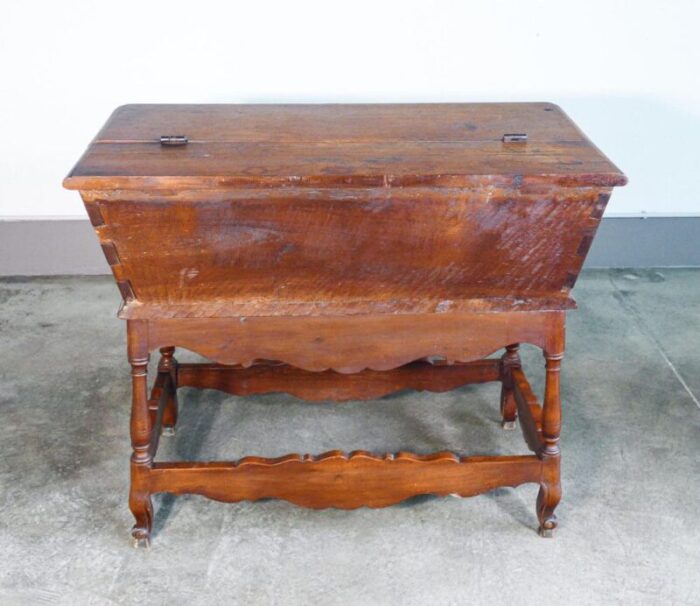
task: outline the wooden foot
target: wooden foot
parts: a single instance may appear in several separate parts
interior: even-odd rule
[[[129,506],[136,521],[131,532],[134,548],[144,547],[150,547],[150,541],[153,519],[153,508],[151,499],[149,495],[130,496]]]
[[[560,501],[561,495],[561,490],[559,485],[550,485],[542,484],[537,499],[537,513],[540,524],[539,527],[539,535],[545,538],[552,538],[558,523],[554,510]]]
[[[150,549],[151,543],[150,537],[145,538],[133,538],[132,544],[135,549]]]

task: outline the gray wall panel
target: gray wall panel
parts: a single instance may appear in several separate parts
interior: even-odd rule
[[[103,257],[93,228],[87,220],[23,220],[19,221],[0,221],[0,275],[14,275],[109,274],[109,268]],[[621,218],[604,218],[585,267],[653,267],[700,266],[700,217],[685,217]]]

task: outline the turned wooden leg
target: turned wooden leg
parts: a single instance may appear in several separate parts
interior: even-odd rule
[[[132,378],[132,407],[130,424],[132,448],[131,465],[131,482],[129,498],[129,505],[136,521],[132,531],[135,547],[150,546],[150,536],[153,519],[153,508],[147,480],[152,464],[152,457],[150,452],[152,428],[148,402],[147,385],[147,367],[149,359],[147,344],[145,337],[145,322],[129,321],[127,326],[128,338],[128,354]]]
[[[537,499],[537,513],[540,525],[539,530],[540,535],[544,537],[551,537],[557,526],[557,519],[554,512],[561,498],[560,465],[561,453],[559,444],[561,423],[560,376],[560,369],[563,353],[551,354],[545,351],[546,367],[546,375],[545,392],[542,416],[542,431],[544,443],[540,455],[544,463],[540,489]]]
[[[174,356],[175,347],[162,347],[160,350],[161,356],[158,367],[158,372],[170,373],[173,389],[169,392],[163,412],[162,423],[162,435],[171,436],[175,434],[175,428],[177,421],[178,412],[177,389],[177,362]]]
[[[506,430],[512,430],[516,428],[517,406],[513,389],[513,382],[511,369],[521,364],[518,352],[519,348],[519,344],[511,344],[506,347],[506,351],[501,359],[501,379],[502,385],[500,401],[500,409],[502,417],[502,427]]]

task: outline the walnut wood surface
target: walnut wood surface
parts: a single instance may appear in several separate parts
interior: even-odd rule
[[[512,343],[506,346],[506,351],[502,356],[499,368],[500,372],[500,379],[502,383],[500,402],[500,409],[502,417],[502,424],[505,429],[514,429],[517,415],[517,404],[515,400],[514,385],[512,369],[520,364],[519,352],[519,343]]]
[[[287,500],[298,505],[317,509],[329,507],[352,509],[363,506],[382,507],[422,494],[471,496],[501,486],[517,486],[524,483],[539,483],[538,512],[544,534],[550,533],[557,524],[553,514],[558,487],[558,454],[538,452],[532,456],[461,457],[446,451],[423,455],[406,452],[378,455],[364,451],[356,451],[348,454],[335,450],[317,456],[293,454],[275,458],[248,456],[238,461],[194,462],[154,462],[165,410],[179,386],[192,383],[208,385],[213,372],[231,375],[246,369],[217,367],[207,364],[178,364],[173,357],[171,348],[163,348],[150,398],[146,401],[141,378],[145,341],[138,338],[143,323],[131,322],[129,349],[134,371],[135,401],[134,418],[141,418],[140,409],[148,413],[144,418],[149,438],[143,455],[137,424],[133,426],[136,438],[132,467],[132,487],[130,503],[137,521],[133,534],[137,543],[149,544],[153,513],[150,495],[159,492],[178,494],[193,493],[228,502],[275,497]],[[440,388],[444,371],[468,369],[475,382],[503,378],[502,360],[485,360],[462,366],[436,365],[432,388]],[[513,369],[517,384],[528,383],[518,365]],[[545,397],[549,403],[556,402],[557,393],[549,391]],[[251,368],[278,368],[265,361]],[[176,369],[177,385],[172,378],[172,369]],[[415,370],[415,364],[405,370]]]
[[[346,191],[293,189],[280,191],[182,192],[155,196],[134,191],[122,198],[84,192],[86,203],[99,223],[96,228],[117,282],[125,286],[124,318],[358,314],[369,313],[443,313],[453,311],[564,309],[575,306],[569,294],[582,265],[608,199],[609,189],[557,189],[549,187],[526,193],[512,189],[449,190],[410,188],[403,191],[366,189]]]
[[[614,186],[626,183],[626,177],[593,145],[558,107],[547,103],[501,104],[286,106],[129,105],[117,109],[63,184],[79,191],[124,301],[119,316],[127,320],[127,346],[132,378],[130,507],[136,522],[131,534],[138,544],[149,543],[153,520],[153,492],[194,493],[225,501],[279,497],[307,507],[381,507],[422,493],[471,495],[497,487],[539,483],[536,511],[541,535],[550,536],[558,524],[554,512],[560,500],[561,361],[563,357],[565,310],[575,307],[571,293]],[[284,391],[309,400],[374,398],[404,387],[440,391],[467,383],[495,380],[502,383],[500,409],[505,428],[519,422],[532,455],[517,457],[459,457],[452,453],[379,455],[333,451],[317,457],[293,454],[275,460],[249,456],[237,462],[154,462],[161,432],[173,432],[178,419],[177,387],[195,386],[242,394]],[[545,391],[541,407],[523,372],[517,349],[526,342],[542,349],[545,359]],[[175,346],[206,356],[212,364],[177,364]],[[186,135],[190,143],[176,148],[159,145],[161,135]],[[150,398],[147,378],[150,353],[161,350]],[[503,143],[505,133],[528,133],[528,143]],[[481,360],[506,346],[501,359]],[[427,364],[436,355],[454,364]]]
[[[560,184],[610,186],[625,184],[625,176],[583,135],[558,106],[544,103],[515,104],[335,105],[248,106],[136,105],[119,107],[64,183],[73,189],[108,189],[150,186],[195,187],[249,185],[285,186],[291,184],[319,186],[396,186],[449,183],[465,187],[476,179],[498,182],[542,181]],[[186,146],[160,149],[160,135],[183,134],[191,140]],[[528,133],[527,144],[502,143],[504,133]]]
[[[205,105],[131,104],[117,108],[95,138],[94,143],[156,141],[164,133],[189,135],[191,141],[243,142],[254,143],[260,142],[371,143],[379,141],[500,141],[504,133],[527,132],[530,141],[549,142],[557,140],[584,143],[589,141],[559,107],[551,103],[431,103],[425,104],[268,104],[249,105],[209,104]]]
[[[274,459],[247,457],[237,462],[220,462],[192,464],[170,463],[155,463],[148,477],[147,486],[152,492],[196,493],[221,501],[233,502],[273,497],[283,499],[301,506],[319,509],[330,507],[353,509],[363,506],[383,507],[397,503],[413,496],[423,494],[472,496],[502,486],[515,486],[529,482],[538,483],[542,476],[543,462],[535,456],[459,457],[448,451],[423,456],[405,452],[379,456],[361,450],[347,455],[339,451],[332,451],[316,457],[294,454]]]
[[[542,410],[536,397],[520,365],[511,369],[513,381],[513,390],[521,427],[526,442],[531,450],[536,453],[541,452],[544,446],[544,442],[542,436]]]
[[[153,463],[166,409],[174,398],[182,377],[184,383],[228,388],[230,382],[211,379],[212,366],[207,364],[180,365],[174,360],[172,345],[164,347],[158,343],[167,333],[176,345],[182,337],[174,328],[189,323],[187,334],[198,334],[199,342],[218,343],[219,349],[231,339],[230,320],[218,327],[209,320],[128,321],[128,348],[133,378],[132,440],[133,445],[130,505],[136,519],[133,534],[137,544],[149,542],[154,510],[150,496],[156,492],[195,493],[226,501],[275,497],[313,508],[333,507],[352,508],[361,506],[382,507],[419,494],[475,494],[500,486],[513,486],[528,482],[540,483],[537,510],[541,535],[550,537],[557,524],[554,512],[561,496],[559,435],[560,419],[559,369],[564,345],[564,312],[512,312],[474,315],[470,320],[483,326],[488,316],[506,324],[530,325],[544,351],[546,362],[546,386],[542,413],[520,368],[517,350],[511,345],[504,359],[483,361],[465,366],[473,372],[470,378],[476,381],[498,378],[515,394],[524,433],[536,453],[529,457],[477,457],[461,458],[449,452],[426,455],[402,454],[379,456],[363,452],[348,456],[336,451],[317,457],[294,454],[276,459],[247,457],[237,462],[173,462]],[[145,379],[149,352],[160,347],[161,357],[151,397],[147,399]],[[261,352],[273,338],[265,333],[265,318],[252,323],[251,333]],[[341,375],[336,393],[326,385],[332,399],[343,397]],[[440,376],[436,371],[428,388],[441,389]],[[193,329],[192,322],[209,322],[210,331]],[[492,327],[475,336],[477,342],[488,340]],[[239,367],[213,371],[229,374],[242,371]],[[423,325],[431,315],[416,320],[417,327]],[[497,337],[507,342],[514,341],[500,332]],[[528,317],[541,320],[541,324],[525,322]],[[288,318],[294,325],[305,319]],[[315,318],[309,320],[328,322],[329,318]],[[392,316],[404,320],[407,316]],[[437,366],[443,370],[451,366]]]
[[[149,352],[168,345],[185,348],[221,364],[251,366],[258,358],[279,361],[309,371],[324,371],[330,369],[347,374],[369,369],[380,371],[390,370],[411,362],[432,356],[463,362],[485,358],[500,349],[507,342],[529,343],[550,351],[562,351],[564,311],[549,312],[455,313],[412,315],[376,315],[226,318],[184,318],[153,320],[128,320],[129,325],[147,325],[146,336]]]
[[[375,399],[403,389],[439,392],[449,391],[465,384],[486,382],[499,380],[500,362],[496,360],[481,360],[466,364],[449,364],[418,361],[387,371],[364,370],[353,374],[343,374],[332,371],[314,372],[306,371],[284,364],[256,364],[248,368],[215,364],[179,364],[177,374],[177,386],[215,389],[235,395],[246,395],[284,392],[308,401],[338,401]]]

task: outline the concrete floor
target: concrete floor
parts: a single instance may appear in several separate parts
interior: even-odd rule
[[[127,507],[129,387],[122,323],[114,318],[119,295],[110,278],[1,279],[0,283],[0,604],[185,604],[189,606],[225,604],[563,604],[700,604],[700,270],[609,270],[584,273],[575,291],[580,310],[569,315],[567,356],[564,367],[563,500],[558,510],[561,525],[555,540],[540,539],[535,532],[535,486],[505,489],[471,499],[422,497],[383,510],[309,511],[278,501],[227,505],[197,497],[158,496],[153,549],[133,551],[128,538],[132,520]],[[501,432],[498,422],[498,385],[469,386],[448,394],[403,393],[375,402],[310,406],[283,394],[236,399],[214,392],[183,391],[178,435],[161,442],[160,457],[232,458],[247,454],[277,455],[292,451],[319,453],[332,448],[424,452],[448,448],[463,453],[525,453],[520,432]],[[542,358],[536,350],[526,350],[524,359],[536,391],[542,388]]]

